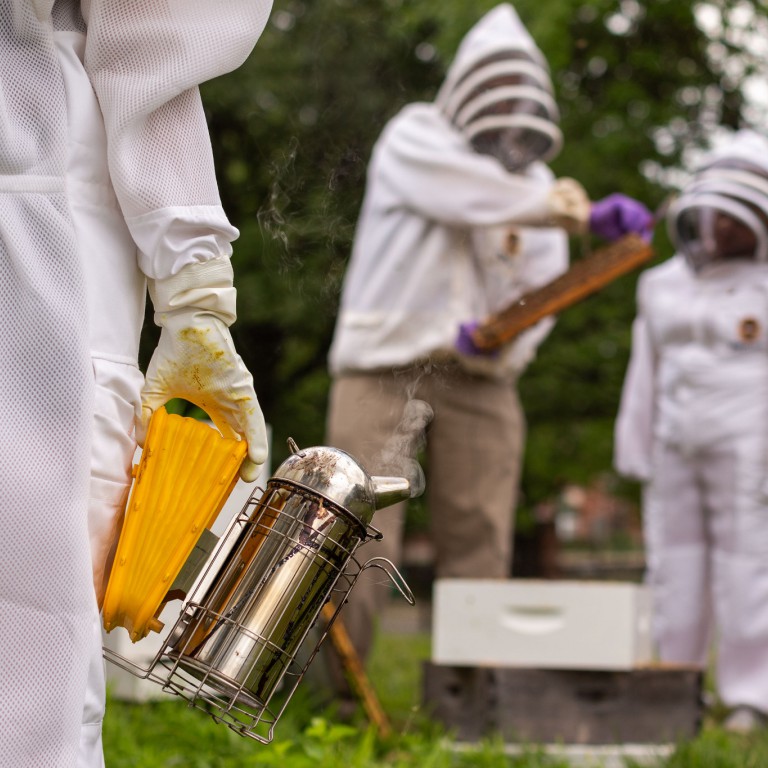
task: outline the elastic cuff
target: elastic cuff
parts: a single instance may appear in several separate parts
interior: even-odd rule
[[[148,280],[148,288],[156,315],[183,309],[193,308],[213,313],[227,325],[231,325],[236,319],[236,290],[233,286],[233,269],[229,258],[219,258],[200,263],[188,264],[176,274],[163,280]]]

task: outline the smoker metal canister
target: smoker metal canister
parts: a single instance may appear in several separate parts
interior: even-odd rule
[[[287,672],[298,677],[304,672],[295,660],[298,650],[334,589],[343,601],[363,567],[347,569],[356,548],[367,538],[381,536],[369,526],[375,510],[409,497],[410,487],[406,478],[370,477],[348,453],[326,446],[300,450],[291,442],[294,453],[276,470],[259,502],[240,530],[232,532],[238,538],[201,601],[191,600],[171,642],[169,654],[181,668],[201,680],[211,689],[251,707],[265,707]],[[411,602],[412,596],[400,578],[374,557],[370,564],[383,569]]]

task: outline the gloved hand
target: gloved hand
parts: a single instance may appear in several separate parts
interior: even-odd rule
[[[589,198],[583,186],[572,178],[565,177],[554,180],[548,196],[548,203],[551,223],[564,229],[570,234],[579,234],[587,231],[591,205]]]
[[[640,202],[620,193],[614,193],[592,204],[589,219],[589,228],[592,233],[611,241],[630,233],[637,233],[646,240],[650,241],[653,229],[654,217],[650,210]]]
[[[498,356],[498,350],[482,350],[476,346],[472,337],[472,332],[481,324],[477,321],[471,321],[460,324],[457,338],[454,344],[455,349],[463,355],[472,356],[483,356],[492,358]]]
[[[183,398],[204,410],[223,434],[229,437],[238,435],[247,441],[248,451],[239,474],[245,482],[252,482],[258,475],[258,467],[266,461],[268,449],[265,422],[254,390],[252,377],[235,349],[228,327],[236,318],[232,268],[228,259],[215,259],[207,262],[190,264],[168,279],[148,281],[155,312],[155,321],[162,329],[158,344],[149,363],[142,395],[142,417],[137,432],[138,442],[143,445],[151,414],[173,397]]]

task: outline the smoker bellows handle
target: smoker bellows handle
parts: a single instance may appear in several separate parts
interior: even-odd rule
[[[477,348],[484,351],[493,351],[545,317],[555,314],[585,298],[619,277],[653,258],[655,253],[651,245],[636,234],[630,234],[596,251],[590,256],[575,262],[564,274],[540,288],[528,293],[503,310],[493,315],[471,332],[472,340]]]

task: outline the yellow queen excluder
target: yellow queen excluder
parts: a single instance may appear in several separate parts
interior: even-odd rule
[[[164,627],[157,617],[163,607],[167,593],[205,529],[212,525],[235,485],[240,467],[247,451],[246,441],[222,436],[216,429],[201,421],[168,413],[163,407],[152,415],[140,461],[134,468],[134,482],[105,595],[103,609],[104,628],[109,632],[116,626],[126,627],[134,643],[153,631],[158,632]]]

